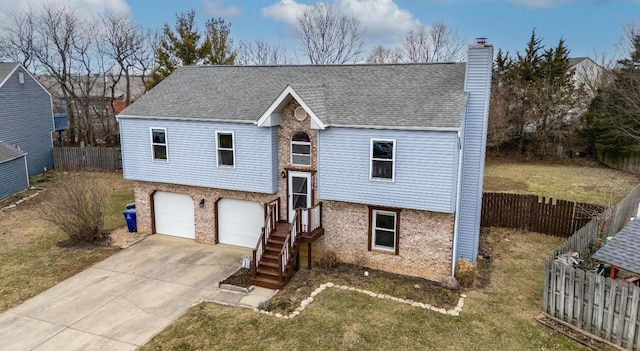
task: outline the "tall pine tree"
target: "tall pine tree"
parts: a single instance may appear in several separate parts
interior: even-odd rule
[[[640,35],[634,35],[630,38],[632,50],[627,58],[618,61],[618,68],[614,71],[613,80],[610,84],[599,90],[589,106],[588,110],[581,118],[582,123],[580,132],[585,142],[587,150],[594,156],[605,153],[611,156],[623,156],[640,153]]]
[[[572,80],[572,73],[569,67],[568,50],[564,41],[560,39],[556,47],[545,49],[541,40],[533,30],[523,54],[518,52],[513,58],[499,50],[496,60],[495,78],[493,82],[488,138],[490,147],[515,150],[520,153],[543,157],[556,155],[557,146],[566,145],[577,120],[571,113],[576,94],[576,88]]]
[[[230,37],[230,24],[226,24],[222,18],[207,20],[204,37],[199,31],[195,23],[195,10],[178,14],[174,30],[166,23],[163,28],[163,34],[155,50],[156,58],[156,66],[148,83],[148,89],[152,88],[171,74],[180,66],[209,64],[220,65],[233,65],[235,60],[235,53],[232,47],[232,41]]]

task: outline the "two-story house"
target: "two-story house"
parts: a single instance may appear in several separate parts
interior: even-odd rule
[[[28,186],[28,177],[32,177],[54,167],[51,134],[54,129],[54,123],[51,96],[29,72],[19,63],[0,63],[0,140],[1,144],[0,159],[0,200]]]
[[[289,268],[296,241],[315,242],[314,247],[335,251],[341,260],[399,273],[437,279],[452,274],[457,260],[463,257],[474,262],[477,255],[493,47],[482,42],[469,46],[468,63],[424,64],[296,66],[214,66],[182,67],[119,115],[124,177],[134,180],[139,232],[180,236],[211,244],[220,243],[254,248],[254,263],[264,271]],[[285,221],[286,235],[273,242],[261,238],[273,232],[272,221]]]

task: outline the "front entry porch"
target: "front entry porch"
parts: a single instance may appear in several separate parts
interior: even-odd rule
[[[262,287],[274,289],[280,289],[286,285],[293,274],[299,267],[299,252],[300,244],[306,243],[308,248],[308,269],[311,268],[311,244],[325,233],[322,224],[322,202],[312,207],[295,209],[290,222],[282,221],[279,215],[280,199],[278,198],[265,204],[265,223],[261,231],[261,235],[254,250],[251,263],[252,279],[252,284]]]

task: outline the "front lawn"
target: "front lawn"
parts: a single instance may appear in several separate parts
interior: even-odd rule
[[[571,350],[580,349],[580,345],[534,321],[538,314],[542,290],[543,263],[548,254],[564,240],[534,233],[517,232],[503,229],[493,229],[482,238],[490,245],[484,249],[492,256],[492,262],[487,264],[489,284],[469,292],[460,317],[448,317],[434,312],[352,292],[326,288],[299,316],[289,321],[259,314],[250,310],[205,303],[196,306],[146,345],[143,350],[344,350]]]
[[[88,245],[70,246],[63,244],[67,238],[58,228],[40,218],[40,210],[42,203],[56,194],[56,185],[67,180],[67,176],[59,172],[53,172],[44,177],[38,177],[36,186],[47,189],[36,196],[21,203],[15,207],[0,212],[0,275],[0,313],[45,290],[113,254],[119,250],[106,245]],[[126,225],[121,213],[127,202],[133,201],[133,182],[122,180],[122,173],[105,173],[83,172],[82,177],[95,177],[101,183],[107,185],[109,199],[106,208],[106,226],[109,230]],[[18,198],[14,198],[0,203],[0,207],[6,206]],[[36,193],[30,190],[20,195]]]

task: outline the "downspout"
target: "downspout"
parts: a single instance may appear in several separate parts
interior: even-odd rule
[[[454,277],[455,271],[456,259],[457,255],[458,233],[460,213],[461,184],[462,178],[462,154],[463,148],[461,132],[458,130],[458,143],[459,151],[457,183],[456,198],[455,213],[454,224],[453,237],[452,248],[451,271],[450,275]]]

